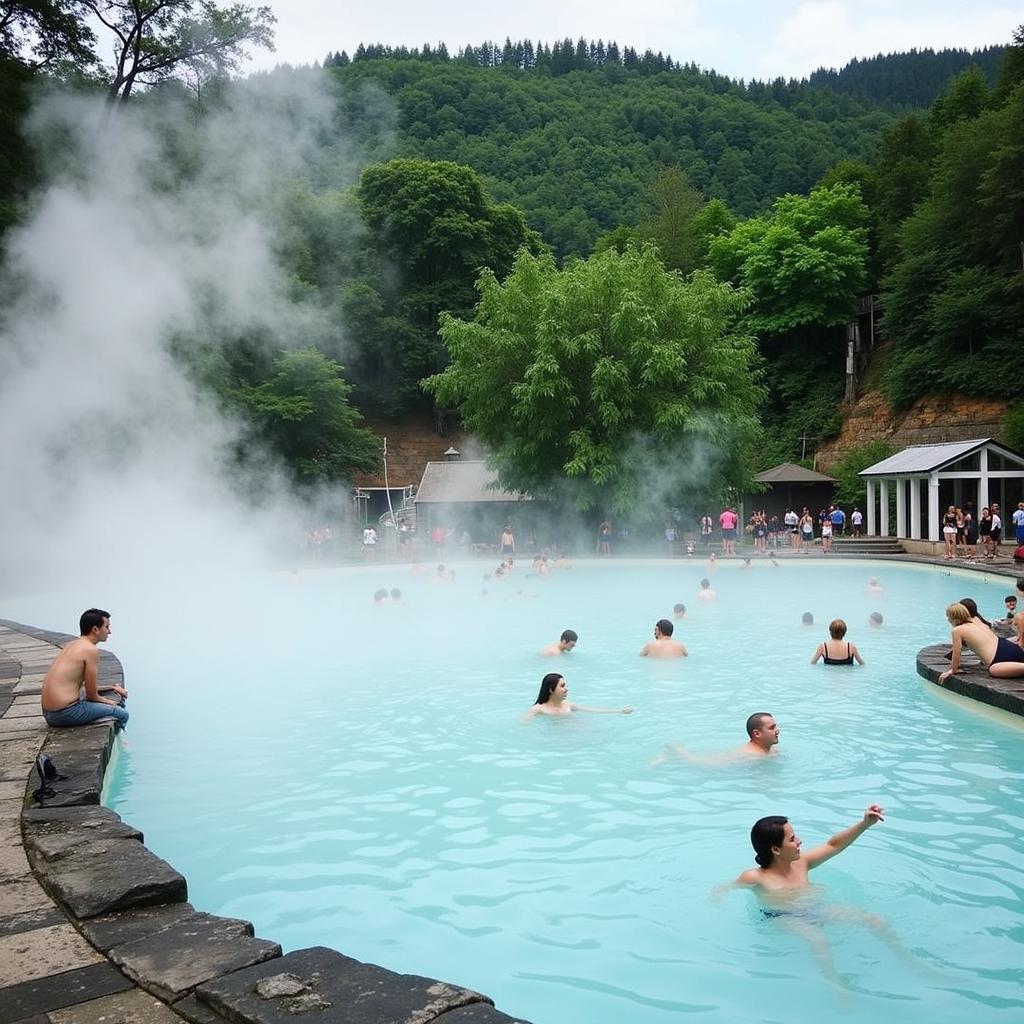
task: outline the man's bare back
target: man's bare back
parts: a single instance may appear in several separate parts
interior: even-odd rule
[[[41,703],[43,711],[59,711],[78,702],[81,697],[81,689],[85,687],[85,699],[93,702],[117,705],[118,701],[101,697],[98,688],[98,672],[100,656],[97,645],[107,639],[110,634],[109,617],[102,625],[91,630],[89,635],[80,636],[65,646],[57,656],[44,677],[42,685]],[[108,688],[122,697],[127,696],[127,691],[117,685]]]
[[[660,637],[645,644],[640,653],[643,656],[666,659],[689,656],[684,644],[667,637]]]

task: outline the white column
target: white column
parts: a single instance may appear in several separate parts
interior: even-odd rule
[[[889,480],[882,478],[880,482],[879,490],[880,494],[880,522],[879,535],[885,537],[890,536],[889,527]]]
[[[980,519],[980,515],[981,509],[989,505],[988,449],[983,447],[980,453],[980,473],[978,493],[978,505],[975,511],[975,522],[974,527],[977,532],[977,524]]]
[[[866,500],[866,532],[867,536],[876,536],[876,505],[875,484],[873,480],[869,479],[866,482],[867,495]]]
[[[917,540],[921,539],[921,523],[920,482],[920,478],[912,478],[910,482],[910,538]]]
[[[895,482],[896,490],[896,536],[900,538],[908,537],[906,519],[906,491],[907,481],[898,478]]]
[[[928,480],[928,541],[938,542],[940,538],[939,527],[940,514],[939,499],[939,480],[937,474],[933,473]]]

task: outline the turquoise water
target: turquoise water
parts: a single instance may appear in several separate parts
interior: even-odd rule
[[[704,607],[695,598],[704,565],[670,565],[589,564],[541,580],[520,574],[481,597],[480,566],[461,567],[454,585],[435,585],[403,568],[312,572],[258,580],[189,601],[184,629],[156,641],[167,621],[152,609],[115,611],[113,648],[125,661],[133,718],[107,800],[189,879],[190,898],[201,909],[245,918],[289,949],[322,943],[395,970],[434,976],[487,992],[505,1012],[544,1022],[663,1024],[685,1013],[706,1020],[804,1020],[1020,1021],[1024,954],[1024,744],[1018,728],[960,706],[915,675],[918,647],[949,636],[942,610],[951,599],[973,595],[989,616],[999,614],[1009,582],[918,567],[857,563],[720,566],[711,576],[720,600]],[[760,915],[754,895],[734,890],[716,905],[710,890],[753,864],[748,828],[762,814],[788,814],[807,848],[857,820],[870,802],[883,803],[888,819],[814,874],[817,899],[881,915],[898,938],[902,955],[857,922],[821,926],[841,983],[827,981],[805,938]],[[748,713],[772,711],[782,727],[778,759],[722,766],[649,763],[667,740],[711,753],[740,745]],[[636,707],[636,713],[520,722],[546,670],[565,673],[573,700],[586,705]],[[678,600],[690,609],[677,631],[692,655],[684,661],[656,662],[636,656],[654,624]],[[807,664],[831,617],[844,617],[868,665],[851,669]],[[581,634],[576,652],[557,660],[535,654],[568,626]],[[379,586],[403,588],[403,605],[371,608],[370,595]],[[867,627],[873,609],[885,614],[883,629]],[[804,610],[815,613],[815,629],[799,625]],[[867,593],[874,573],[885,593]]]

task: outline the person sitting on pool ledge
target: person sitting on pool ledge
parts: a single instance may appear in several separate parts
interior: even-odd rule
[[[127,696],[127,691],[119,686],[105,687],[103,692],[114,692],[121,700],[113,700],[101,695],[98,686],[98,670],[100,658],[97,646],[110,636],[110,614],[102,609],[90,608],[80,616],[80,636],[66,645],[59,653],[47,672],[42,683],[41,704],[43,716],[50,727],[73,727],[113,719],[118,730],[122,730],[129,720],[129,713],[121,704]],[[80,695],[84,685],[85,699]]]
[[[846,641],[844,650],[843,640],[847,631],[847,626],[844,620],[836,619],[831,622],[829,626],[830,638],[818,646],[811,660],[812,666],[823,658],[826,665],[853,665],[855,660],[857,664],[863,665],[864,661],[855,645]]]
[[[756,888],[763,891],[776,891],[808,887],[808,872],[843,851],[872,826],[885,820],[882,806],[872,804],[865,810],[862,820],[834,835],[823,844],[803,854],[801,850],[802,843],[786,817],[770,816],[759,819],[752,827],[750,837],[758,867],[741,872],[733,885]]]
[[[633,714],[633,707],[611,708],[593,708],[570,703],[567,699],[568,690],[564,677],[559,673],[548,673],[542,679],[537,701],[525,714],[523,720],[528,720],[537,715],[567,715],[573,712],[582,712],[600,714]]]
[[[946,617],[952,627],[952,648],[950,669],[939,676],[937,682],[943,686],[949,677],[959,671],[962,648],[966,645],[988,668],[989,675],[995,678],[1010,678],[1024,676],[1024,650],[1013,641],[996,635],[990,628],[972,617],[968,608],[958,602],[947,606]]]
[[[761,758],[775,755],[774,747],[778,745],[780,730],[772,715],[767,712],[756,712],[748,717],[745,728],[749,739],[747,743],[734,750],[716,754],[695,754],[678,744],[666,744],[664,752],[652,761],[654,765],[664,763],[673,754],[684,760],[694,763],[711,764],[719,764],[747,757]]]
[[[665,658],[688,657],[687,648],[681,643],[672,639],[674,628],[673,623],[666,619],[659,619],[654,626],[654,640],[646,643],[640,652],[640,656],[647,656],[657,658]]]
[[[578,641],[578,634],[574,631],[570,629],[565,629],[561,635],[559,641],[544,648],[540,653],[544,656],[556,656],[571,652]]]

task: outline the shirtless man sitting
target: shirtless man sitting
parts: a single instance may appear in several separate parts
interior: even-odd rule
[[[544,648],[540,653],[544,656],[556,656],[568,653],[572,651],[578,642],[578,634],[574,631],[570,629],[566,629],[561,635],[559,641]]]
[[[950,669],[938,677],[938,684],[943,686],[949,677],[959,671],[962,650],[965,645],[988,667],[989,675],[996,678],[1011,678],[1024,676],[1024,650],[1012,640],[997,636],[987,625],[972,616],[970,610],[961,603],[953,603],[946,608],[947,619],[952,627],[952,648]]]
[[[113,719],[118,729],[123,729],[129,718],[129,713],[118,701],[101,695],[98,688],[98,669],[100,660],[97,645],[107,640],[111,632],[109,612],[91,607],[80,618],[80,636],[62,649],[49,669],[42,683],[41,704],[44,718],[50,727],[66,727],[84,725],[106,719]],[[108,689],[122,698],[127,698],[127,691],[118,685]],[[83,686],[85,693],[84,700],[81,693]]]
[[[654,625],[654,640],[646,643],[640,652],[641,656],[647,656],[657,658],[667,658],[688,657],[687,648],[681,643],[672,639],[674,628],[673,623],[666,619],[661,619]]]

